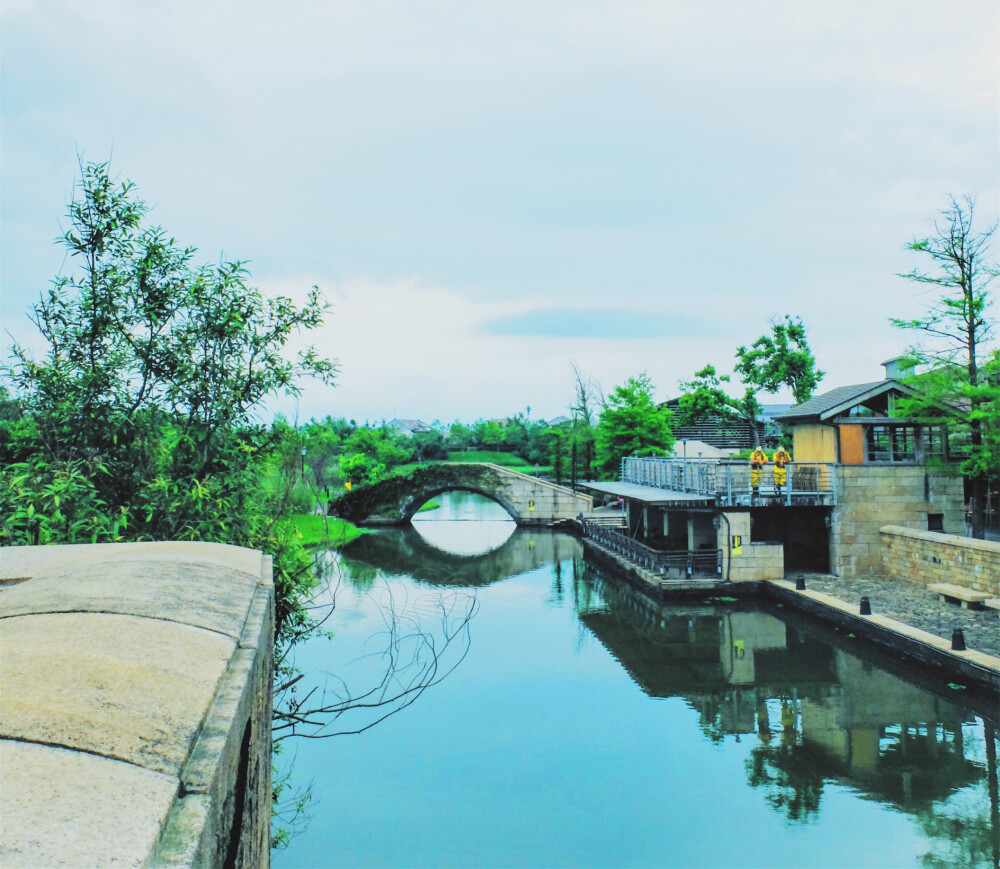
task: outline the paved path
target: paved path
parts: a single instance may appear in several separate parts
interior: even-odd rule
[[[849,603],[859,603],[862,596],[868,596],[873,614],[887,616],[951,641],[953,628],[962,628],[968,648],[1000,657],[1000,611],[988,609],[980,610],[969,610],[952,603],[942,601],[922,584],[877,576],[849,579],[816,574],[805,574],[807,588],[829,594]],[[795,573],[785,577],[794,582]]]

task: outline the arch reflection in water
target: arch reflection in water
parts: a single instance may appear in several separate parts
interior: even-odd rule
[[[344,548],[339,563],[342,574],[355,588],[370,588],[378,577],[408,576],[419,584],[459,588],[485,587],[525,574],[550,564],[558,571],[562,560],[582,560],[582,546],[579,540],[570,536],[537,529],[516,528],[500,546],[477,555],[460,555],[439,548],[430,543],[412,526],[379,529],[378,533],[363,535]]]
[[[438,507],[432,510],[422,511],[413,517],[412,523],[418,534],[433,547],[447,553],[462,556],[473,556],[485,554],[502,546],[515,531],[516,525],[505,509],[495,502],[477,493],[457,490],[443,493],[435,498]]]

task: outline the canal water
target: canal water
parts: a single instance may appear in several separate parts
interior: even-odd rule
[[[583,560],[580,541],[562,533],[516,529],[499,507],[468,493],[451,493],[406,529],[387,529],[361,538],[329,561],[330,638],[313,638],[295,652],[304,673],[297,696],[355,697],[360,705],[324,722],[331,738],[287,740],[280,761],[292,765],[291,786],[312,789],[310,816],[287,848],[272,855],[275,867],[449,866],[990,867],[996,862],[996,723],[962,705],[962,687],[929,691],[880,668],[855,641],[784,609],[742,605],[729,599],[659,606]]]

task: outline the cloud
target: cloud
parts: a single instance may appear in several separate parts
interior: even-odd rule
[[[596,338],[619,339],[679,337],[705,331],[708,324],[683,314],[649,311],[637,311],[606,307],[596,308],[542,307],[515,314],[505,315],[484,324],[484,332],[494,335],[563,338]]]
[[[0,275],[4,327],[27,339],[29,306],[58,270],[75,264],[49,242],[58,233],[80,151],[136,182],[159,224],[203,259],[248,258],[258,281],[269,287],[321,284],[337,303],[321,343],[344,364],[339,390],[303,395],[302,409],[365,416],[495,416],[531,405],[553,416],[566,408],[571,358],[609,387],[644,369],[665,394],[705,362],[731,367],[734,348],[764,333],[770,316],[802,315],[830,385],[875,379],[898,341],[885,318],[919,315],[923,302],[895,274],[914,266],[902,245],[926,230],[947,193],[978,193],[984,226],[997,217],[1000,113],[996,0],[968,0],[960,14],[943,15],[930,0],[849,0],[835,4],[698,4],[676,0],[543,0],[529,4],[370,1],[362,3],[177,0],[169,4],[11,0],[0,7],[4,145]]]
[[[308,275],[261,283],[263,292],[288,294],[291,286],[303,291],[314,282],[325,288],[333,307],[322,328],[300,340],[339,360],[341,372],[335,389],[309,387],[297,402],[277,402],[273,408],[303,420],[328,414],[372,421],[394,417],[468,421],[522,412],[530,405],[534,416],[550,417],[565,413],[574,393],[570,361],[606,390],[643,370],[649,373],[661,399],[676,395],[676,382],[711,360],[724,366],[735,348],[732,336],[706,325],[665,337],[658,328],[645,335],[569,334],[554,338],[549,332],[491,333],[489,325],[499,322],[530,324],[539,312],[555,311],[561,321],[569,309],[540,307],[537,302],[481,300],[458,289],[427,284],[416,280],[389,282],[359,277],[337,282]],[[579,320],[582,325],[599,332],[590,317],[607,316],[637,329],[636,315],[611,309],[594,309]]]

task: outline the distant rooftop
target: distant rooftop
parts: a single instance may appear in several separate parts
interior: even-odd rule
[[[386,427],[401,432],[410,434],[431,431],[433,427],[419,419],[403,419],[395,418],[386,423]]]

